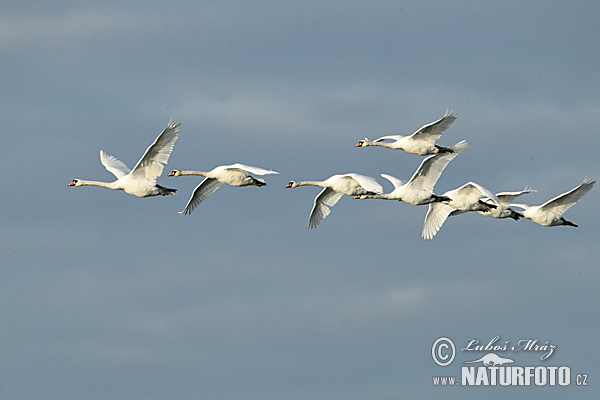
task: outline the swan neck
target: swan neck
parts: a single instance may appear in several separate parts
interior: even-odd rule
[[[85,180],[79,179],[80,185],[83,186],[97,186],[111,189],[115,189],[114,182],[106,182],[89,180]]]
[[[314,186],[325,187],[325,185],[320,181],[299,181],[296,186]]]
[[[182,176],[188,175],[199,176],[207,177],[208,172],[198,171],[189,170],[187,171],[181,171],[180,174]]]

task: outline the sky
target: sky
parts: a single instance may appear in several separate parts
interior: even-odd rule
[[[353,147],[360,139],[411,133],[453,109],[459,117],[437,143],[446,147],[465,139],[471,146],[450,163],[434,188],[438,195],[472,180],[494,192],[537,189],[518,201],[536,206],[577,186],[587,176],[599,177],[600,75],[600,4],[594,1],[557,2],[403,1],[110,1],[6,1],[0,15],[0,109],[4,134],[2,192],[0,311],[0,399],[292,399],[507,398],[522,399],[599,398],[600,366],[595,335],[600,329],[598,312],[600,189],[596,187],[564,215],[580,227],[542,227],[528,220],[498,220],[471,213],[449,218],[433,240],[423,240],[420,233],[427,208],[391,201],[342,198],[317,229],[306,229],[317,187],[284,188],[290,180],[323,180],[332,175],[353,172],[377,178],[387,193],[394,188],[380,173],[409,180],[423,158],[393,149]],[[115,179],[99,162],[100,149],[133,166],[173,116],[182,122],[179,138],[158,184],[178,189],[177,196],[142,198],[103,188],[66,186],[75,178],[109,181]],[[505,346],[494,352],[520,366],[569,366],[572,380],[585,374],[588,386],[435,387],[433,376],[461,376],[463,363],[483,356],[488,350],[465,350],[471,340]],[[206,170],[238,162],[280,172],[266,177],[267,187],[222,187],[187,217],[179,214],[201,177],[166,177],[172,169]],[[436,364],[431,349],[438,338],[449,338],[455,346],[455,361],[446,367]],[[541,351],[516,350],[525,339],[555,347],[552,355],[543,361]]]

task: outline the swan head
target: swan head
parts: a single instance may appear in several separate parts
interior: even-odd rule
[[[167,175],[170,176],[179,176],[181,175],[181,171],[179,170],[173,170],[172,172]]]
[[[356,147],[364,147],[369,146],[368,142],[369,142],[367,138],[364,139],[359,141],[355,146]]]
[[[293,188],[299,186],[297,181],[290,181],[286,187],[287,188]]]
[[[79,179],[75,179],[70,183],[69,182],[68,186],[82,186],[83,184],[81,180]]]

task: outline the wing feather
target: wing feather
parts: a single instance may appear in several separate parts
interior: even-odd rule
[[[596,179],[586,177],[582,183],[575,188],[548,201],[540,206],[540,210],[553,212],[561,215],[580,200],[583,196],[589,192],[596,183]]]
[[[115,157],[104,152],[104,151],[100,150],[100,158],[101,162],[107,170],[113,174],[119,179],[126,175],[130,173],[130,169],[126,165],[126,164],[119,160]]]
[[[463,140],[450,147],[453,151],[453,153],[441,153],[429,156],[423,160],[421,164],[409,181],[408,184],[412,189],[421,190],[432,192],[435,185],[446,167],[456,156],[469,147],[466,141]]]
[[[348,173],[343,176],[348,176],[356,180],[362,187],[368,191],[380,194],[384,193],[383,192],[383,188],[377,181],[377,180],[371,177],[362,175],[355,173]]]
[[[431,203],[425,218],[422,233],[422,237],[425,239],[432,239],[437,233],[448,217],[454,210],[454,209],[446,204],[442,203]]]
[[[456,119],[458,114],[452,112],[447,110],[444,116],[440,119],[434,122],[425,125],[418,130],[410,136],[413,139],[418,140],[422,140],[435,141],[440,138],[443,133],[447,130]]]
[[[215,179],[209,178],[205,178],[194,190],[184,210],[180,212],[180,214],[189,215],[199,204],[205,200],[219,188],[223,184]]]
[[[171,119],[165,129],[147,149],[132,171],[132,177],[139,179],[149,180],[153,181],[161,175],[165,164],[167,163],[176,141],[178,137],[181,122]]]
[[[237,163],[223,167],[226,168],[236,168],[241,169],[250,173],[258,175],[276,174],[280,174],[278,172],[271,170],[267,170],[262,168],[250,166],[238,163]]]
[[[315,197],[313,208],[310,215],[309,220],[308,227],[311,229],[317,228],[321,221],[329,215],[331,211],[329,207],[332,207],[339,201],[343,194],[336,192],[330,188],[325,188]]]

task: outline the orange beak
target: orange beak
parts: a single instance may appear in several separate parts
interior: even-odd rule
[[[359,142],[359,143],[354,146],[356,147],[362,147],[362,142]]]
[[[290,184],[286,185],[286,188],[291,188],[292,186],[293,185]]]
[[[75,186],[76,185],[76,181],[74,180],[69,184],[67,185],[70,186]]]
[[[353,198],[356,199],[360,199],[361,197],[361,195],[357,195]]]
[[[169,176],[174,176],[174,172],[172,172],[167,175]]]

